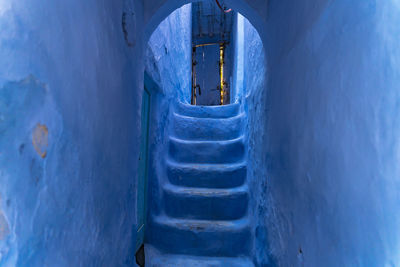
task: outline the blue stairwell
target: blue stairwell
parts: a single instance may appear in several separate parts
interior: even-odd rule
[[[246,145],[242,130],[245,118],[244,113],[240,113],[240,104],[234,104],[222,106],[195,106],[179,103],[174,107],[169,135],[169,139],[164,173],[166,177],[158,177],[161,190],[161,211],[157,214],[151,214],[149,222],[151,230],[147,232],[146,257],[146,266],[158,267],[223,266],[254,266],[249,258],[252,247],[252,234],[248,212],[248,205],[249,193],[246,181]]]

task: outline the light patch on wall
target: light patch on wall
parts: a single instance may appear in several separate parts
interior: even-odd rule
[[[11,9],[11,1],[9,0],[0,0],[0,16],[4,14],[7,11]]]
[[[3,212],[4,211],[0,209],[0,241],[5,239],[10,233],[10,231],[8,223],[5,216]],[[1,256],[0,258],[1,260]]]
[[[400,0],[393,0],[394,5],[395,3],[396,8],[400,9]]]
[[[46,125],[42,125],[38,123],[32,133],[32,143],[37,153],[43,158],[45,158],[47,154],[48,140],[48,129]]]

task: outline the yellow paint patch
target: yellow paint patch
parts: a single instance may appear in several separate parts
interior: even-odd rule
[[[35,149],[38,154],[39,155],[43,158],[45,158],[47,154],[48,140],[48,129],[46,125],[42,125],[38,123],[33,131],[32,136],[32,142]]]

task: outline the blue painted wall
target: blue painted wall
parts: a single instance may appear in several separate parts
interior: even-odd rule
[[[139,135],[141,91],[135,88],[143,88],[143,63],[141,57],[141,41],[130,47],[125,40],[121,25],[122,15],[126,8],[133,9],[135,18],[129,18],[128,40],[141,40],[143,24],[141,16],[143,9],[139,1],[135,1],[135,6],[119,1],[48,1],[29,0],[21,2],[2,0],[0,4],[0,198],[0,266],[132,266],[135,235],[135,189]]]
[[[236,25],[235,46],[235,64],[234,83],[235,93],[232,97],[242,104],[242,108],[246,111],[247,119],[244,130],[248,144],[248,168],[247,176],[249,187],[251,194],[249,205],[253,226],[254,242],[253,247],[253,259],[257,266],[275,266],[276,262],[270,251],[268,241],[268,227],[265,221],[265,217],[268,216],[269,198],[267,191],[268,185],[266,178],[267,176],[267,169],[265,165],[265,143],[267,136],[264,130],[268,116],[265,112],[267,93],[267,69],[265,52],[262,41],[257,31],[246,18],[238,13],[235,24]]]
[[[232,35],[233,43],[232,45],[233,49],[233,61],[232,59],[233,67],[233,73],[232,82],[233,80],[232,88],[230,96],[230,103],[242,102],[243,88],[244,84],[244,58],[245,60],[244,51],[244,16],[238,13],[234,16],[233,29],[233,37]]]
[[[161,197],[159,178],[165,176],[164,169],[164,157],[166,153],[168,137],[170,109],[175,101],[190,103],[191,89],[191,3],[181,7],[173,12],[165,19],[160,24],[155,30],[151,36],[146,48],[145,61],[145,68],[147,79],[146,85],[152,92],[151,100],[150,137],[150,144],[149,148],[150,154],[149,162],[148,193],[148,219],[150,220],[152,214],[156,214],[160,211]],[[152,231],[149,224],[145,232]]]
[[[267,167],[267,173],[254,173],[261,176],[260,199],[263,209],[259,210],[257,240],[269,240],[268,244],[260,242],[257,259],[261,264],[269,253],[279,266],[395,266],[399,261],[399,188],[398,152],[400,128],[399,115],[399,27],[399,6],[396,0],[378,1],[369,0],[303,1],[248,1],[230,0],[227,5],[240,7],[257,28],[265,46],[268,63],[267,93],[252,100],[250,93],[248,106],[250,122],[257,118],[258,126],[253,130],[258,139],[252,146],[260,162],[254,164]],[[146,0],[143,19],[141,1],[134,1],[137,18],[136,28],[129,36],[138,36],[133,47],[127,46],[121,26],[121,18],[124,8],[123,1],[68,1],[60,2],[28,0],[21,3],[3,0],[0,5],[0,195],[0,264],[6,266],[88,266],[92,265],[123,266],[132,262],[135,216],[135,180],[138,150],[141,94],[143,86],[143,63],[142,28],[152,29],[152,18],[163,4],[164,11],[177,8],[184,1]]]
[[[250,157],[253,167],[253,187],[258,205],[254,211],[257,216],[255,258],[259,265],[298,266],[396,266],[400,262],[399,245],[400,206],[399,187],[398,154],[400,122],[397,115],[399,111],[399,91],[396,85],[400,78],[399,74],[398,29],[392,25],[398,24],[400,7],[396,1],[377,2],[373,1],[356,1],[351,3],[342,0],[294,3],[290,1],[270,2],[265,30],[259,32],[265,42],[268,66],[265,92],[256,91],[248,86],[258,84],[258,78],[260,61],[244,50],[243,54],[250,59],[245,68],[254,69],[254,76],[243,75],[244,90],[252,90],[246,98],[249,120]],[[257,47],[255,43],[249,47],[250,51]]]
[[[266,216],[266,220],[269,228],[270,250],[278,257],[280,266],[400,266],[400,194],[399,161],[400,111],[399,98],[400,65],[399,40],[400,4],[396,1],[354,1],[339,0],[335,1],[271,1],[266,31],[269,74],[267,105],[263,112],[269,116],[263,131],[266,135],[264,157],[268,171],[266,180],[268,192],[274,202]]]
[[[191,40],[192,36],[191,31],[192,16],[191,11],[191,4],[187,4],[174,11],[164,20],[160,24],[151,36],[146,48],[145,63],[145,70],[149,75],[158,85],[162,90],[168,99],[179,100],[182,102],[190,103],[191,91]]]

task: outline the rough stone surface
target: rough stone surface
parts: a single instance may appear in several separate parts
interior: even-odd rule
[[[145,70],[162,90],[168,100],[178,100],[183,102],[190,103],[191,91],[191,58],[192,54],[191,49],[191,4],[187,4],[176,10],[172,13],[164,20],[159,25],[152,34],[146,48],[145,66]]]
[[[268,113],[266,113],[267,81],[266,57],[262,41],[257,31],[247,19],[239,16],[238,21],[238,29],[242,28],[243,31],[242,40],[238,39],[237,44],[239,46],[237,57],[243,64],[237,71],[241,68],[243,72],[242,76],[241,85],[238,84],[238,89],[237,93],[242,98],[238,100],[244,103],[244,108],[248,116],[247,123],[243,131],[247,133],[246,135],[248,144],[248,176],[250,192],[252,192],[250,200],[251,213],[254,219],[253,223],[254,239],[254,247],[253,256],[257,266],[276,266],[276,261],[271,251],[268,236],[272,230],[265,221],[265,218],[272,216],[274,205],[268,192],[269,185],[267,167],[265,164],[266,157],[265,150],[265,143],[268,138],[264,128],[268,118]],[[239,59],[242,55],[243,59]]]
[[[127,45],[121,24],[125,4],[121,1],[47,1],[29,0],[21,2],[2,0],[0,4],[0,215],[0,266],[132,266],[134,261],[135,219],[135,179],[137,164],[140,106],[143,81],[142,43],[138,41],[134,47]],[[135,34],[142,41],[143,11],[140,1],[134,1],[138,25]]]

